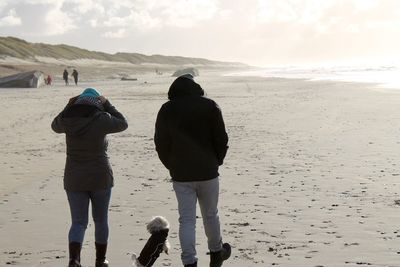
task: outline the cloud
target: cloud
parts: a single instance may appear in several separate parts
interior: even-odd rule
[[[126,30],[124,29],[119,29],[116,31],[111,31],[105,32],[102,36],[106,38],[122,38],[126,36]]]
[[[0,1],[0,15],[2,12],[8,4],[10,1],[11,0],[4,0]]]
[[[78,29],[78,24],[80,29],[87,28],[102,30],[105,36],[109,36],[115,34],[119,36],[126,36],[135,31],[147,31],[153,29],[158,29],[164,27],[187,28],[193,27],[205,21],[210,21],[218,12],[219,8],[216,0],[103,0],[22,0],[16,1],[6,0],[2,0],[0,4],[0,16],[2,10],[11,10],[7,15],[2,18],[0,26],[10,25],[11,26],[22,25],[21,29],[31,35],[42,36],[50,36],[61,35]],[[229,12],[221,13],[228,17]],[[17,12],[20,17],[16,16]]]
[[[48,36],[61,35],[77,27],[71,15],[63,6],[64,0],[22,0],[20,1],[9,1],[2,5],[3,10],[9,10],[6,16],[1,19],[0,26],[18,26],[18,34],[26,34],[32,36],[34,35],[39,36]]]
[[[64,0],[21,0],[20,3],[24,3],[29,5],[48,5],[50,4],[59,5],[59,4],[64,2]]]
[[[353,5],[355,6],[356,10],[363,11],[365,11],[373,9],[380,5],[378,0],[353,0]]]
[[[388,24],[393,25],[393,22],[400,22],[400,17],[395,13],[399,8],[399,2],[394,0],[379,1],[375,0],[307,0],[309,1],[297,0],[268,1],[258,0],[258,11],[252,23],[267,27],[278,23],[282,27],[294,30],[302,27],[308,31],[312,31],[316,34],[336,34],[342,32],[362,33],[371,29],[371,25],[381,25]]]
[[[159,25],[159,20],[151,17],[147,12],[143,11],[144,12],[139,12],[132,10],[128,16],[123,16],[125,17],[119,16],[111,17],[103,23],[104,26],[111,27],[126,27],[128,26],[141,28],[142,27],[148,28],[152,28],[158,25]]]
[[[105,26],[110,27],[127,26],[131,28],[144,29],[155,28],[165,26],[183,28],[191,27],[199,23],[199,22],[212,19],[218,9],[215,1],[209,0],[193,0],[189,1],[185,0],[177,0],[173,1],[169,0],[136,0],[134,5],[131,1],[123,1],[111,0],[112,3],[115,3],[107,12],[108,19],[104,23]],[[120,12],[129,12],[129,14],[124,16]]]
[[[152,16],[147,12],[143,11],[145,12],[132,12],[130,16],[131,18],[132,25],[139,28],[139,29],[144,30],[149,29],[156,28],[162,25],[161,21],[157,18]]]
[[[122,9],[132,9],[136,7],[140,7],[141,6],[141,2],[145,2],[147,1],[139,0],[104,0],[101,2],[103,6],[107,7],[109,10],[113,10],[113,9],[117,10]]]
[[[72,12],[80,14],[101,14],[105,14],[105,8],[99,1],[91,0],[71,0],[67,2],[63,2],[65,7],[67,3],[70,3],[71,5]]]
[[[92,28],[96,28],[98,25],[98,20],[96,19],[91,19],[89,20],[89,24]]]
[[[61,35],[73,29],[78,28],[75,24],[73,19],[65,12],[61,9],[62,7],[62,3],[58,3],[60,4],[55,5],[49,10],[45,16],[46,27],[46,31],[45,34],[48,35]]]
[[[22,22],[21,18],[17,16],[15,9],[11,9],[4,18],[0,18],[0,27],[5,26],[17,26],[22,24]]]
[[[229,9],[224,9],[219,11],[218,16],[220,19],[221,20],[225,20],[232,19],[233,14],[234,14],[233,10]]]
[[[339,1],[335,0],[326,0],[322,1],[318,0],[312,0],[306,1],[296,0],[268,1],[258,0],[258,13],[256,16],[256,22],[295,22],[309,24],[318,21],[323,17],[325,12]]]
[[[253,62],[286,62],[369,55],[383,53],[400,53],[400,0],[211,0],[0,0],[0,30],[3,35],[13,35],[30,40],[45,42],[67,42],[89,49],[113,52],[125,49],[149,54],[154,53],[177,54],[188,56],[211,57],[222,60],[233,60]]]
[[[161,14],[165,16],[165,21],[168,25],[178,27],[184,27],[182,28],[192,27],[201,22],[211,20],[217,13],[219,9],[215,1],[209,0],[194,0],[190,1],[184,0],[168,1],[163,1],[159,2],[163,10]]]

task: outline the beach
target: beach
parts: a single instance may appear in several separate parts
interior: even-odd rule
[[[232,244],[232,257],[223,265],[233,267],[278,266],[291,267],[400,266],[400,182],[400,164],[399,117],[400,90],[378,88],[373,84],[295,79],[223,76],[217,71],[204,71],[196,78],[210,98],[214,99],[222,109],[229,138],[229,149],[224,164],[220,169],[220,192],[219,211],[224,241]],[[70,221],[69,209],[62,181],[65,158],[65,136],[52,132],[50,125],[53,119],[63,108],[69,99],[88,87],[97,88],[127,117],[129,127],[126,131],[109,136],[109,154],[115,177],[109,216],[110,234],[108,257],[111,266],[131,266],[131,254],[140,252],[149,236],[144,225],[155,215],[165,216],[172,224],[169,238],[172,248],[169,255],[162,254],[154,266],[181,266],[178,233],[178,219],[177,204],[168,173],[159,160],[153,142],[155,120],[160,106],[167,101],[167,91],[174,78],[167,74],[139,73],[136,81],[123,81],[119,79],[87,77],[83,72],[79,86],[65,86],[58,78],[55,85],[34,89],[0,89],[0,105],[4,110],[0,124],[0,159],[1,173],[0,196],[0,266],[66,266],[68,261],[67,237]],[[93,224],[90,220],[82,250],[82,266],[94,266],[94,249]],[[198,211],[197,235],[199,266],[208,266],[207,244],[202,225],[201,215]]]

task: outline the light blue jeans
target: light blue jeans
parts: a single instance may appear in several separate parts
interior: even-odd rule
[[[109,234],[108,219],[108,210],[111,194],[111,189],[96,191],[66,191],[70,208],[72,222],[68,237],[69,243],[74,242],[83,243],[85,232],[88,224],[89,202],[91,202],[92,208],[92,215],[95,227],[95,242],[101,244],[107,244]]]
[[[220,223],[218,213],[219,179],[218,177],[212,180],[193,182],[173,182],[173,187],[178,201],[179,221],[179,237],[182,251],[181,258],[183,265],[191,264],[198,261],[197,260],[195,244],[196,231],[196,209],[197,199],[199,202],[200,208],[203,219],[203,223],[208,243],[209,250],[213,252],[222,250],[222,239],[220,229]]]

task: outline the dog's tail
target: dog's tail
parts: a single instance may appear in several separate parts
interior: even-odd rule
[[[136,254],[133,254],[131,258],[133,262],[133,266],[138,267],[144,267],[138,260],[138,258]]]

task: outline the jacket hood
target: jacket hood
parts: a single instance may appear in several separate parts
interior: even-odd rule
[[[171,85],[169,89],[168,95],[168,99],[171,100],[181,97],[190,96],[204,96],[204,91],[199,84],[198,84],[193,80],[189,78],[180,76],[176,79],[175,80]]]
[[[65,131],[67,135],[74,136],[80,136],[86,133],[90,127],[90,125],[92,122],[94,118],[62,118],[63,123],[65,127]]]
[[[68,109],[64,111],[62,118],[63,126],[64,124],[66,134],[73,136],[79,136],[85,134],[89,130],[92,123],[97,118],[100,113],[98,113],[98,109],[96,107],[87,105],[74,105]]]

